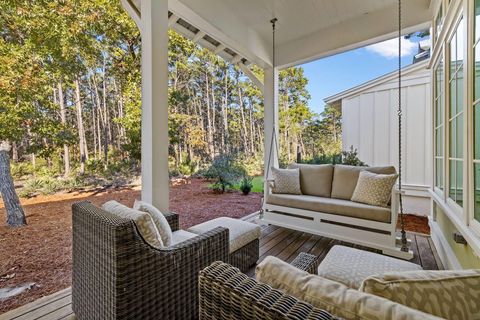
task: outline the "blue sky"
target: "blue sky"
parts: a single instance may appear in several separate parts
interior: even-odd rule
[[[313,111],[319,113],[323,110],[324,104],[323,99],[327,97],[393,71],[397,69],[398,62],[397,58],[398,54],[398,39],[393,39],[366,47],[357,49],[301,65],[300,66],[304,68],[305,74],[309,81],[308,85],[308,89],[311,95],[309,106]],[[418,40],[425,40],[415,37],[408,39],[402,39],[402,66],[406,66],[412,63],[413,56],[418,52]]]

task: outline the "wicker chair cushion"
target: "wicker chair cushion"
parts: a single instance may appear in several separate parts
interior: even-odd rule
[[[413,263],[381,255],[374,253],[347,247],[335,244],[323,260],[318,268],[318,275],[328,279],[342,283],[347,286],[357,290],[365,279],[373,275],[382,274],[388,272],[415,271],[422,270],[422,267]]]
[[[128,219],[133,220],[139,232],[145,241],[152,246],[156,248],[160,248],[164,247],[162,240],[150,214],[130,208],[122,204],[112,200],[107,202],[102,205],[102,209],[111,213],[119,217]]]
[[[172,231],[170,226],[167,220],[163,214],[157,208],[150,204],[143,201],[135,200],[133,208],[140,211],[150,214],[162,240],[163,245],[167,247],[171,245],[172,241]]]
[[[183,230],[179,230],[172,233],[172,238],[171,243],[170,245],[172,246],[190,239],[197,237],[198,235],[194,233]]]
[[[229,229],[229,249],[230,253],[234,252],[249,243],[255,240],[260,238],[261,233],[261,229],[258,225],[248,222],[241,220],[225,217],[221,217],[197,225],[192,227],[187,230],[196,234],[201,234],[213,229],[217,227],[223,227]]]
[[[368,293],[376,295],[408,306],[412,308],[448,319],[480,319],[480,305],[478,301],[480,297],[480,270],[445,270],[437,271],[423,270],[425,271],[395,272],[370,277],[365,280],[359,290]]]
[[[302,271],[275,257],[269,256],[258,265],[256,271],[256,277],[257,281],[267,284],[286,293],[300,300],[311,304],[315,307],[325,310],[336,316],[348,319],[360,319],[381,320],[386,319],[407,320],[416,320],[439,319],[439,318],[377,296],[349,288],[341,283]]]

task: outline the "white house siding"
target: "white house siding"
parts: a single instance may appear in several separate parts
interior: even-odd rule
[[[370,166],[376,166],[395,165],[398,169],[398,120],[397,116],[398,96],[398,80],[393,77],[388,77],[378,80],[374,80],[368,83],[346,91],[346,96],[341,97],[342,121],[342,132],[343,150],[349,150],[351,145],[358,150],[359,158]],[[431,186],[432,172],[430,159],[432,158],[430,98],[430,71],[425,68],[417,68],[412,71],[406,71],[402,79],[402,104],[403,108],[402,137],[402,153],[403,183],[407,196],[405,200],[405,211],[425,215],[429,213],[430,207],[427,190]]]

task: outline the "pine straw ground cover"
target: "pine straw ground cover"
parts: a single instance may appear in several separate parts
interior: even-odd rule
[[[100,192],[78,192],[37,197],[29,199],[22,199],[22,203],[27,216],[28,226],[20,228],[8,228],[5,224],[5,210],[0,199],[0,288],[13,287],[27,283],[34,282],[33,288],[19,295],[4,301],[0,301],[0,314],[70,286],[71,282],[71,206],[75,201],[88,200],[96,205],[100,205],[109,200],[116,200],[131,207],[135,199],[140,198],[140,192],[137,187]],[[171,204],[171,210],[180,214],[180,227],[184,229],[196,224],[221,216],[226,216],[239,218],[259,210],[261,205],[261,193],[253,193],[245,197],[238,190],[219,195],[212,192],[208,187],[209,183],[202,180],[192,179],[178,181],[172,184],[170,192]],[[429,234],[428,220],[424,217],[408,215],[406,219],[407,230]]]
[[[0,199],[0,288],[13,287],[32,282],[36,284],[32,289],[5,301],[0,301],[0,314],[42,297],[71,286],[71,206],[75,201],[88,200],[96,205],[100,205],[109,200],[116,200],[128,206],[133,206],[134,200],[140,198],[140,192],[137,188],[119,190],[110,190],[96,194],[92,192],[60,194],[45,196],[40,196],[29,199],[21,199],[27,218],[28,226],[19,228],[8,228],[5,224],[5,210]],[[261,194],[253,193],[246,196],[237,191],[230,192],[223,194],[214,194],[208,187],[208,182],[196,179],[178,181],[172,184],[170,192],[170,209],[180,215],[180,226],[184,229],[194,225],[217,217],[224,216],[239,218],[259,210],[261,205]]]

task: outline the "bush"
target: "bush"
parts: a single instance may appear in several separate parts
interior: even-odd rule
[[[245,175],[241,181],[240,184],[239,188],[242,192],[244,195],[248,195],[252,189],[253,187],[253,182],[252,184],[253,178]]]
[[[243,175],[245,175],[245,169],[239,165],[236,161],[235,157],[226,154],[215,157],[215,158],[205,174],[205,177],[211,179],[216,180],[212,187],[214,191],[224,193],[226,189],[234,186]]]
[[[358,151],[352,146],[351,146],[349,151],[342,151],[342,164],[356,166],[368,166],[367,164],[362,161],[358,158]]]

